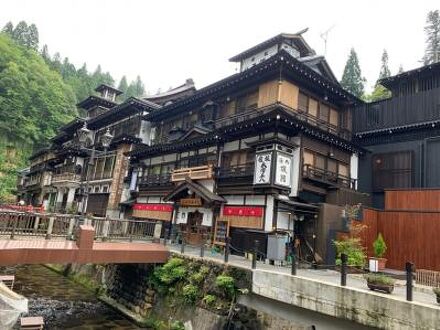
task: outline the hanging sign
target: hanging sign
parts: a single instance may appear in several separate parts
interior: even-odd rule
[[[257,207],[237,206],[225,206],[223,209],[223,215],[226,216],[232,216],[257,217],[261,217],[263,214],[263,207]]]
[[[272,153],[270,152],[266,152],[268,153],[258,153],[257,152],[255,161],[254,182],[253,182],[255,185],[260,184],[270,184],[271,170]]]
[[[181,199],[180,200],[180,205],[183,206],[187,207],[190,206],[202,206],[202,202],[201,198],[183,198]]]
[[[275,178],[275,184],[280,185],[287,187],[291,187],[291,183],[292,161],[292,157],[288,155],[281,153],[277,153],[276,169]]]

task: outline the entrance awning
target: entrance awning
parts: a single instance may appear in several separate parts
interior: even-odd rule
[[[279,196],[275,198],[278,203],[278,210],[280,211],[293,212],[303,213],[314,214],[318,214],[320,209],[320,206],[294,201],[289,199],[285,199],[281,198]]]
[[[171,201],[177,201],[188,196],[188,191],[192,191],[196,195],[201,198],[206,202],[210,204],[215,203],[225,203],[226,201],[224,198],[212,192],[202,185],[193,181],[187,177],[184,182],[175,187],[169,194],[164,197],[164,202]]]

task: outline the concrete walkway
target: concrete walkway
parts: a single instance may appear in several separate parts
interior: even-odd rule
[[[298,276],[312,279],[323,282],[340,285],[340,273],[334,270],[322,269],[297,269]],[[438,306],[435,294],[428,288],[415,285],[413,292],[413,301],[431,305]],[[368,292],[372,292],[367,287],[366,283],[361,274],[349,274],[347,277],[347,286]],[[397,280],[393,293],[390,295],[376,291],[374,292],[380,294],[405,301],[406,299],[406,282],[401,280]],[[257,269],[279,272],[285,274],[290,274],[291,270],[290,266],[275,266],[267,264],[263,262],[257,262]],[[228,263],[234,266],[251,269],[251,261],[243,257],[235,255],[230,255]],[[224,262],[224,256],[221,254],[213,254],[210,249],[205,249],[204,258],[213,260],[222,263]],[[200,257],[200,248],[186,245],[184,255],[195,257]],[[169,245],[170,251],[174,253],[180,254],[181,249],[181,245]]]

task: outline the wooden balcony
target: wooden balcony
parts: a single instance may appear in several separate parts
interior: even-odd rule
[[[166,186],[172,186],[171,181],[171,175],[169,174],[151,174],[143,177],[139,182],[139,186],[140,190],[144,190],[144,189],[149,187]]]
[[[173,170],[171,177],[171,181],[174,182],[178,182],[183,181],[187,178],[194,180],[211,179],[213,178],[213,166],[211,165],[203,165],[205,166],[200,166],[188,168],[184,168],[178,169]]]
[[[251,163],[234,166],[221,168],[219,170],[219,178],[237,178],[248,177],[253,178],[254,172],[254,164],[253,162]]]
[[[343,187],[351,189],[356,189],[356,180],[346,176],[333,172],[306,164],[303,168],[303,178],[306,178],[322,184],[328,187]]]
[[[53,184],[62,183],[72,182],[75,183],[80,183],[81,179],[81,175],[75,173],[67,172],[62,172],[64,173],[54,174],[52,178],[52,182]]]

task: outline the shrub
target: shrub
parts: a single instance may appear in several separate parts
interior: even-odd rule
[[[211,306],[215,303],[216,299],[216,296],[209,294],[208,294],[203,297],[202,302],[207,306]]]
[[[221,289],[222,289],[225,294],[229,297],[233,297],[235,293],[235,281],[233,277],[225,275],[218,275],[216,279],[216,286]]]
[[[190,284],[186,285],[185,285],[182,290],[182,294],[185,301],[185,302],[190,303],[194,303],[196,300],[198,296],[198,287],[194,285]]]
[[[190,282],[194,284],[198,284],[202,283],[205,278],[205,275],[199,271],[195,273],[190,276]]]
[[[365,274],[364,277],[367,281],[375,284],[388,285],[394,285],[396,280],[388,276],[381,274]]]
[[[433,292],[438,296],[440,296],[440,288],[433,288]]]
[[[377,238],[376,239],[373,243],[373,246],[375,257],[380,258],[382,258],[385,253],[387,249],[387,246],[385,242],[381,233],[379,233]]]
[[[348,258],[347,263],[351,266],[363,267],[365,265],[366,257],[365,249],[361,244],[360,238],[348,238],[341,240],[333,241],[336,248],[337,255],[336,256],[336,264],[339,265],[341,264],[341,255],[342,253],[346,254]]]
[[[170,330],[185,330],[185,327],[182,321],[173,321],[170,326]]]
[[[179,258],[171,258],[167,263],[162,266],[155,269],[154,272],[154,277],[159,283],[162,287],[163,285],[168,286],[186,277],[187,271],[184,265],[184,260]]]

